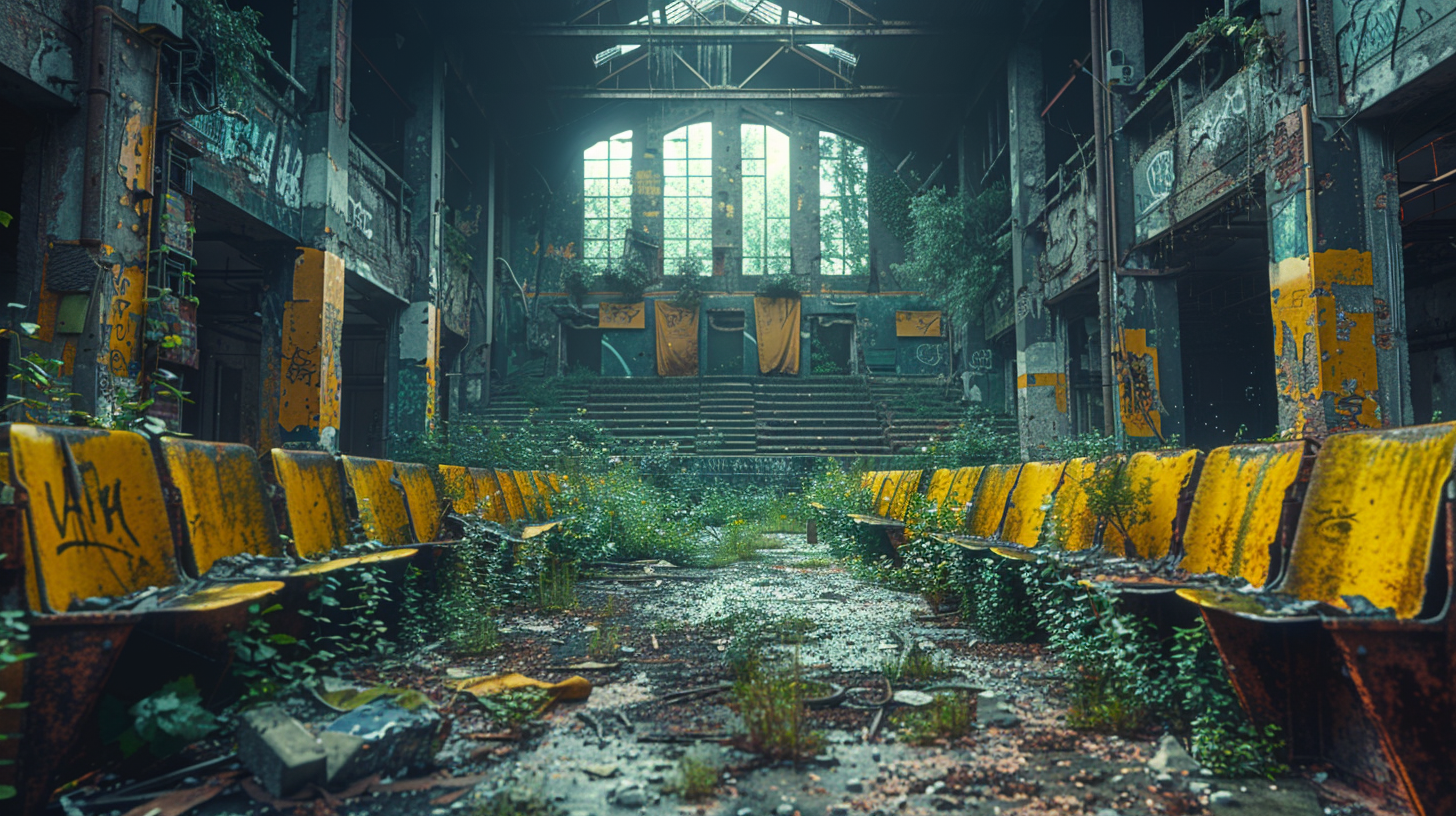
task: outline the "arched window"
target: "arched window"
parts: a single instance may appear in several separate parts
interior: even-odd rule
[[[791,268],[789,138],[785,133],[764,125],[744,124],[741,129],[742,159],[742,195],[743,275],[787,274]]]
[[[608,267],[623,256],[627,233],[631,224],[632,180],[631,162],[633,132],[627,131],[595,144],[584,152],[584,213],[582,258],[590,266],[599,271]]]
[[[664,138],[663,223],[665,273],[675,274],[680,263],[691,258],[701,262],[703,275],[712,274],[712,124],[706,122],[686,126],[670,133]]]
[[[869,218],[866,185],[868,170],[865,146],[833,133],[820,132],[821,251],[822,257],[820,272],[825,275],[868,275],[869,242],[868,237]]]

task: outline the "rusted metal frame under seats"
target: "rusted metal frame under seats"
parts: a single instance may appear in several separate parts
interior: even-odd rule
[[[1377,728],[1362,702],[1352,680],[1344,675],[1337,645],[1318,620],[1303,619],[1271,625],[1266,621],[1206,607],[1200,610],[1240,703],[1256,727],[1278,726],[1286,747],[1285,761],[1330,761],[1364,787],[1387,790],[1394,781],[1382,757],[1383,751]]]
[[[1418,816],[1443,816],[1456,813],[1456,773],[1451,772],[1456,759],[1456,621],[1451,613],[1452,588],[1456,586],[1456,479],[1445,484],[1444,541],[1444,577],[1448,588],[1443,606],[1434,618],[1421,622],[1369,619],[1327,619],[1322,623],[1338,647],[1346,669],[1366,711],[1377,728],[1386,757]]]

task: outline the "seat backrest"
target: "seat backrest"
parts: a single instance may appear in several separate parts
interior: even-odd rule
[[[441,501],[438,487],[429,467],[422,464],[395,462],[395,473],[403,487],[415,538],[420,542],[433,542],[439,540],[441,521]]]
[[[551,497],[555,491],[547,475],[540,471],[534,471],[530,474],[536,485],[537,500],[540,504],[542,513],[542,520],[549,520],[554,518],[555,512],[552,506]]]
[[[890,471],[876,471],[868,474],[868,491],[871,497],[871,501],[864,511],[870,515],[882,515],[882,506],[887,511],[891,497],[896,486],[893,482],[894,472]]]
[[[1038,541],[1038,546],[1052,546],[1070,552],[1086,550],[1096,546],[1097,518],[1089,512],[1087,486],[1099,466],[1117,467],[1121,459],[1108,460],[1102,463],[1084,458],[1078,458],[1067,462],[1050,511],[1050,518],[1043,522],[1044,533]]]
[[[1193,574],[1215,573],[1227,577],[1241,577],[1255,587],[1262,587],[1273,577],[1280,562],[1275,558],[1279,548],[1285,497],[1299,476],[1304,450],[1302,441],[1277,444],[1255,444],[1224,447],[1210,452],[1201,470],[1184,533],[1181,569]]]
[[[319,452],[275,449],[270,452],[274,477],[284,493],[287,528],[297,555],[306,559],[319,559],[335,549],[350,544],[350,522],[344,503],[343,484],[338,463],[332,454]]]
[[[1456,422],[1436,425],[1333,434],[1324,442],[1315,461],[1290,554],[1290,564],[1278,589],[1296,597],[1348,608],[1347,597],[1362,596],[1377,608],[1393,609],[1398,619],[1418,618],[1426,603],[1426,577],[1434,555],[1439,555],[1434,539],[1443,486],[1452,474],[1453,451],[1456,447]]]
[[[476,515],[479,501],[477,483],[470,469],[463,466],[449,465],[442,465],[438,468],[446,495],[450,498],[453,512],[462,516]]]
[[[280,538],[266,483],[254,449],[246,445],[208,442],[165,436],[159,442],[170,480],[180,496],[185,535],[183,564],[194,570],[196,575],[205,575],[218,559],[244,554],[282,558],[286,553]]]
[[[944,502],[950,490],[958,472],[953,469],[937,469],[931,473],[926,489],[925,497],[928,503],[938,507]]]
[[[1140,503],[1136,517],[1127,524],[1131,542],[1111,522],[1103,528],[1103,548],[1108,554],[1119,557],[1126,555],[1148,560],[1161,558],[1168,555],[1179,532],[1177,526],[1181,500],[1202,454],[1196,450],[1140,451],[1129,457],[1126,468],[1132,489],[1141,493],[1146,485],[1149,489],[1146,502]]]
[[[1044,520],[1063,477],[1065,462],[1031,462],[1023,465],[1007,506],[1000,534],[1001,540],[1025,547],[1035,547],[1039,542]]]
[[[130,432],[15,424],[8,426],[13,486],[29,494],[25,509],[29,541],[25,549],[29,602],[34,611],[65,613],[76,599],[122,596],[151,586],[166,587],[180,582],[173,537],[155,462],[145,438]]]
[[[520,493],[527,520],[535,522],[543,521],[545,517],[540,494],[532,472],[528,471],[513,471],[512,475]]]
[[[923,471],[902,471],[897,483],[895,492],[891,497],[886,518],[904,521],[908,511],[911,497],[918,492]]]
[[[401,546],[416,543],[402,486],[394,483],[395,465],[392,461],[354,456],[342,456],[343,467],[348,484],[354,496],[360,523],[368,537],[389,546]]]
[[[553,472],[545,474],[550,485],[552,494],[558,494],[562,492],[564,488],[564,479],[560,474]]]
[[[526,509],[525,500],[513,471],[505,471],[497,469],[495,475],[503,496],[506,516],[509,522],[519,522],[531,520]]]
[[[477,506],[472,512],[482,518],[504,525],[510,524],[512,520],[507,508],[507,503],[498,471],[482,468],[471,468],[470,473],[475,484],[478,501]]]
[[[982,472],[978,490],[971,504],[967,524],[967,535],[988,539],[995,537],[1000,529],[1008,500],[1016,483],[1022,464],[986,466]]]
[[[956,508],[962,508],[973,498],[983,471],[983,467],[966,467],[955,471],[955,476],[945,498],[949,505]]]

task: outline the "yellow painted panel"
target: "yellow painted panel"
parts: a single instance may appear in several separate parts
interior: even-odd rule
[[[211,443],[165,436],[159,442],[172,481],[180,495],[191,561],[199,575],[204,575],[218,559],[246,553],[269,557],[281,557],[286,554],[278,535],[277,526],[256,452],[246,445]]]
[[[629,304],[605,303],[599,304],[599,320],[598,329],[645,329],[645,302]]]
[[[416,540],[423,542],[435,542],[440,533],[441,501],[437,486],[428,466],[414,463],[395,463],[395,472],[403,487]]]
[[[1061,485],[1057,492],[1051,512],[1051,529],[1057,545],[1064,551],[1074,552],[1090,549],[1094,546],[1098,520],[1088,509],[1087,483],[1091,480],[1099,467],[1118,467],[1121,460],[1116,457],[1104,463],[1095,462],[1086,458],[1073,459],[1066,464]]]
[[[522,500],[522,505],[525,511],[525,519],[534,522],[538,522],[543,520],[541,501],[533,474],[527,471],[513,471],[512,475]]]
[[[933,472],[927,487],[926,494],[927,503],[938,506],[945,501],[955,479],[957,471],[948,469],[938,469]]]
[[[1017,481],[1022,465],[992,465],[983,470],[980,481],[980,487],[974,500],[967,524],[968,535],[983,538],[993,538],[1000,529],[1007,502]]]
[[[471,513],[506,526],[512,519],[509,512],[505,495],[502,488],[502,482],[498,472],[488,469],[471,468],[470,472],[476,485],[477,504]]]
[[[956,473],[955,478],[947,494],[946,498],[953,506],[962,507],[973,498],[983,470],[982,467],[960,468]]]
[[[514,477],[514,473],[510,471],[495,470],[495,475],[501,491],[508,522],[529,521],[526,511],[524,498]]]
[[[1128,436],[1138,438],[1162,437],[1162,415],[1157,406],[1161,405],[1159,362],[1158,348],[1147,345],[1147,329],[1122,329],[1119,336],[1117,365],[1119,386],[1119,403],[1125,430]]]
[[[887,471],[882,474],[883,478],[879,480],[879,488],[870,514],[887,518],[899,492],[907,471]]]
[[[1293,442],[1274,445],[1243,445],[1220,448],[1210,453],[1201,471],[1184,536],[1184,554],[1179,567],[1193,574],[1214,573],[1230,577],[1241,577],[1259,588],[1268,582],[1272,567],[1271,548],[1276,545],[1285,494],[1298,476],[1304,443]]]
[[[869,483],[867,488],[872,497],[871,502],[866,509],[869,514],[880,514],[880,508],[882,504],[882,494],[885,494],[892,472],[886,471],[878,471],[868,474]],[[884,498],[884,506],[888,508],[888,498]],[[887,488],[892,491],[893,487]]]
[[[1393,608],[1400,619],[1418,616],[1425,599],[1425,579],[1431,555],[1442,486],[1451,473],[1453,452],[1456,448],[1456,422],[1437,425],[1332,435],[1324,444],[1317,457],[1292,548],[1290,568],[1279,589],[1303,599],[1347,607],[1345,596],[1362,596],[1379,608]]]
[[[408,510],[402,488],[392,483],[396,467],[391,461],[344,455],[343,462],[345,474],[354,496],[359,515],[359,520],[369,538],[389,546],[399,546],[414,543]]]
[[[349,544],[350,523],[343,501],[343,485],[335,458],[327,453],[274,449],[271,454],[275,477],[284,492],[289,528],[295,551],[302,559],[316,559],[339,547]]]
[[[297,577],[306,576],[316,576],[330,573],[359,564],[360,558],[356,557],[348,557],[313,563],[293,570],[288,575]]]
[[[413,558],[419,552],[415,548],[400,548],[372,553],[358,558],[357,563],[363,565],[392,562],[398,560]]]
[[[1132,548],[1140,559],[1157,559],[1166,556],[1171,548],[1181,492],[1187,483],[1200,454],[1197,450],[1143,452],[1134,453],[1127,462],[1130,483],[1134,490],[1141,491],[1146,484],[1152,487],[1139,522],[1129,524],[1128,530],[1132,537]],[[1127,552],[1127,538],[1109,522],[1103,533],[1105,550],[1111,555],[1122,556]]]
[[[279,422],[285,433],[306,429],[337,428],[339,424],[341,361],[337,346],[342,332],[345,266],[343,259],[331,252],[301,247],[295,265],[290,299],[284,303],[281,351],[282,381],[279,410]]]
[[[178,600],[160,607],[159,612],[204,612],[228,608],[242,604],[255,602],[281,591],[285,585],[279,581],[258,582],[237,584],[228,584],[193,592]]]
[[[453,511],[460,515],[475,515],[479,500],[476,482],[469,470],[463,466],[441,465],[439,471],[446,495],[450,499]]]
[[[26,567],[39,577],[30,601],[41,611],[66,612],[74,600],[90,597],[116,597],[151,586],[168,587],[179,582],[172,533],[155,465],[145,438],[129,432],[22,425],[10,425],[10,445],[16,486],[29,494],[27,510],[30,543],[26,551]]]
[[[1000,537],[1004,541],[1030,548],[1038,544],[1041,534],[1042,525],[1062,479],[1065,464],[1054,462],[1032,462],[1023,465],[1006,509]]]
[[[560,474],[554,473],[548,473],[547,478],[550,484],[552,492],[556,494],[561,493],[564,488],[564,479]]]
[[[553,489],[547,475],[540,471],[532,471],[531,477],[535,480],[538,500],[541,505],[542,519],[550,519],[554,517],[554,511],[550,499]]]
[[[896,311],[896,337],[942,337],[942,313],[938,311]]]
[[[923,471],[905,471],[901,473],[896,491],[890,502],[889,512],[887,518],[904,521],[912,495],[917,494]]]

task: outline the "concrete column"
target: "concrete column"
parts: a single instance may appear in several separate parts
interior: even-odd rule
[[[791,215],[790,225],[792,268],[794,274],[811,279],[810,291],[818,291],[821,249],[820,174],[819,128],[813,123],[797,118],[790,135]]]
[[[264,432],[265,439],[316,444],[327,450],[337,450],[341,405],[341,361],[345,282],[341,236],[348,217],[349,117],[349,86],[351,0],[300,0],[298,6],[297,73],[310,88],[315,102],[303,117],[303,244],[291,269],[285,271],[270,297],[273,308],[264,307],[264,335],[279,334],[276,346],[268,336],[264,347],[276,348],[278,356],[265,360],[265,381],[278,382],[277,434]]]
[[[663,238],[663,138],[667,132],[655,117],[634,131],[632,168],[633,178],[632,225],[634,232],[648,237],[651,242],[660,246]]]
[[[1311,130],[1309,108],[1296,108],[1275,123],[1266,186],[1271,238],[1271,288],[1280,425],[1289,434],[1319,438],[1340,430],[1381,427],[1401,423],[1409,412],[1405,379],[1397,374],[1405,352],[1394,330],[1403,316],[1403,303],[1393,296],[1398,292],[1400,269],[1398,224],[1384,211],[1394,198],[1382,176],[1395,173],[1394,160],[1373,131],[1354,123],[1329,142]],[[1379,264],[1372,249],[1381,248]]]
[[[411,284],[412,303],[400,315],[395,330],[388,374],[388,405],[389,437],[417,437],[435,432],[438,412],[440,335],[441,323],[438,307],[444,262],[442,222],[444,215],[445,130],[445,58],[442,51],[435,49],[419,57],[407,92],[415,113],[406,121],[404,179],[414,193],[409,203],[413,235],[423,254],[418,272]]]
[[[1112,339],[1118,422],[1122,432],[1135,442],[1159,442],[1185,434],[1178,291],[1176,279],[1138,278],[1119,276],[1114,303],[1116,333]],[[1141,268],[1147,264],[1124,262],[1135,239],[1134,153],[1143,146],[1133,144],[1122,128],[1135,98],[1111,94],[1111,134],[1113,194],[1116,217],[1113,238],[1113,260],[1116,271],[1129,266]],[[1135,82],[1145,75],[1145,47],[1143,29],[1143,0],[1108,0],[1110,50],[1121,50],[1123,63],[1132,66]]]
[[[742,172],[741,149],[743,116],[741,108],[736,105],[722,105],[715,110],[713,123],[714,183],[714,215],[713,219],[714,275],[738,276],[742,270]]]
[[[1046,202],[1043,185],[1046,175],[1044,124],[1039,114],[1044,103],[1040,51],[1022,43],[1013,49],[1008,62],[1010,182],[1012,202],[1012,251],[1016,320],[1018,419],[1023,452],[1071,433],[1067,374],[1053,316],[1045,305],[1036,265],[1044,249],[1044,239],[1038,231],[1029,228],[1031,220],[1043,210]]]

